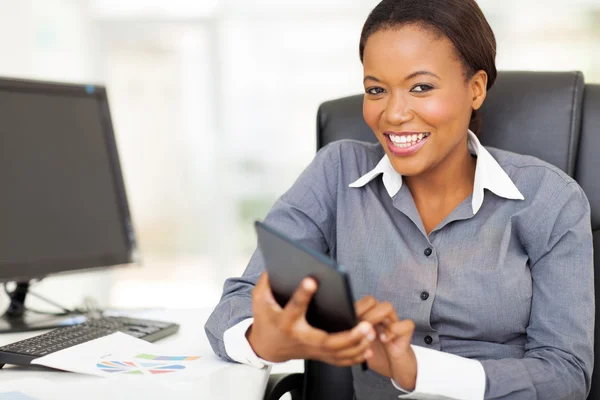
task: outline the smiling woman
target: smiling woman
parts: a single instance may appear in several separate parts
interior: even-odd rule
[[[478,73],[483,71],[486,75],[483,85],[488,90],[493,86],[497,75],[495,60],[496,54],[496,40],[493,32],[482,12],[475,2],[433,0],[425,2],[412,1],[398,2],[383,1],[372,12],[364,25],[360,40],[359,51],[361,62],[364,62],[364,54],[367,40],[375,33],[387,29],[396,29],[408,25],[418,28],[424,33],[430,33],[430,39],[441,39],[450,43],[450,47],[445,46],[447,50],[444,55],[449,62],[451,58],[459,64],[466,83]],[[481,129],[479,115],[477,111],[478,107],[474,107],[470,112],[470,128],[474,133],[479,134]],[[420,75],[428,75],[434,78],[441,79],[434,72],[426,70],[421,70],[413,72],[404,79],[408,81]],[[407,51],[413,50],[430,51],[424,43],[411,42],[409,47],[402,47]],[[433,87],[426,85],[418,91],[425,91]]]
[[[463,63],[454,55],[455,49],[449,38],[437,36],[414,23],[400,28],[381,30],[371,35],[366,42],[363,58],[365,78],[364,118],[388,153],[394,166],[402,175],[411,176],[428,172],[439,166],[442,161],[469,157],[466,145],[467,130],[472,112],[481,106],[486,94],[487,72],[477,71],[465,81]],[[419,157],[408,157],[416,154],[420,150]],[[431,145],[422,147],[427,141]],[[396,131],[401,126],[403,131]]]
[[[264,221],[305,245],[334,256],[350,275],[360,323],[352,330],[330,335],[307,324],[306,311],[318,284],[308,277],[283,309],[273,299],[260,250],[256,251],[242,277],[227,280],[222,299],[205,327],[215,352],[225,359],[259,366],[296,358],[318,360],[341,366],[352,365],[355,395],[359,399],[386,399],[405,394],[412,399],[583,399],[589,391],[593,360],[594,303],[592,245],[589,204],[579,185],[562,171],[538,159],[482,146],[473,130],[479,133],[477,113],[496,77],[494,36],[475,0],[384,0],[371,12],[364,26],[360,46],[365,94],[362,114],[380,143],[341,140],[324,147],[288,192],[273,207]],[[357,365],[366,360],[371,370],[365,373]]]
[[[488,73],[464,64],[463,57],[456,57],[457,51],[452,41],[432,28],[414,23],[408,23],[392,28],[382,28],[364,39],[364,45],[361,52],[364,66],[365,84],[364,118],[384,148],[394,169],[403,176],[413,194],[418,209],[424,217],[425,228],[429,232],[472,191],[476,159],[472,157],[467,146],[467,133],[471,117],[484,101],[488,84]],[[441,209],[431,202],[432,198],[440,198],[451,196]],[[487,47],[487,53],[494,53],[493,47]]]

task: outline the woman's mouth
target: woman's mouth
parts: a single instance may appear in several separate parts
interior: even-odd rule
[[[400,156],[405,156],[413,154],[421,148],[425,143],[430,135],[430,132],[383,132],[387,140],[389,150],[394,154]]]

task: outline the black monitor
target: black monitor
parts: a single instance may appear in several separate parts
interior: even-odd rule
[[[137,249],[110,115],[106,89],[101,86],[44,82],[27,80],[0,79],[0,282],[16,282],[16,288],[10,293],[11,305],[0,321],[0,331],[19,331],[52,327],[65,323],[50,316],[35,315],[24,308],[25,297],[31,280],[57,273],[126,264],[136,261]]]

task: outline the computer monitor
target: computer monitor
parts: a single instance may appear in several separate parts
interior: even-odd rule
[[[59,83],[10,79],[0,79],[0,282],[16,282],[17,286],[11,297],[11,305],[0,321],[0,331],[19,331],[52,327],[65,323],[51,317],[22,311],[30,280],[58,273],[132,263],[136,261],[137,249],[110,114],[106,90],[103,86]]]

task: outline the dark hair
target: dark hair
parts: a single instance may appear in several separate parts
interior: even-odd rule
[[[380,30],[397,28],[409,24],[417,24],[425,29],[429,29],[439,35],[443,35],[450,39],[454,45],[459,59],[463,63],[465,80],[471,79],[477,71],[482,70],[486,72],[488,76],[487,89],[489,90],[494,84],[497,74],[495,62],[496,50],[496,43],[494,34],[480,8],[474,0],[383,0],[375,7],[366,20],[361,34],[359,50],[361,63],[363,59],[365,46],[369,37]],[[479,136],[481,129],[481,118],[477,111],[473,110],[469,128]]]

